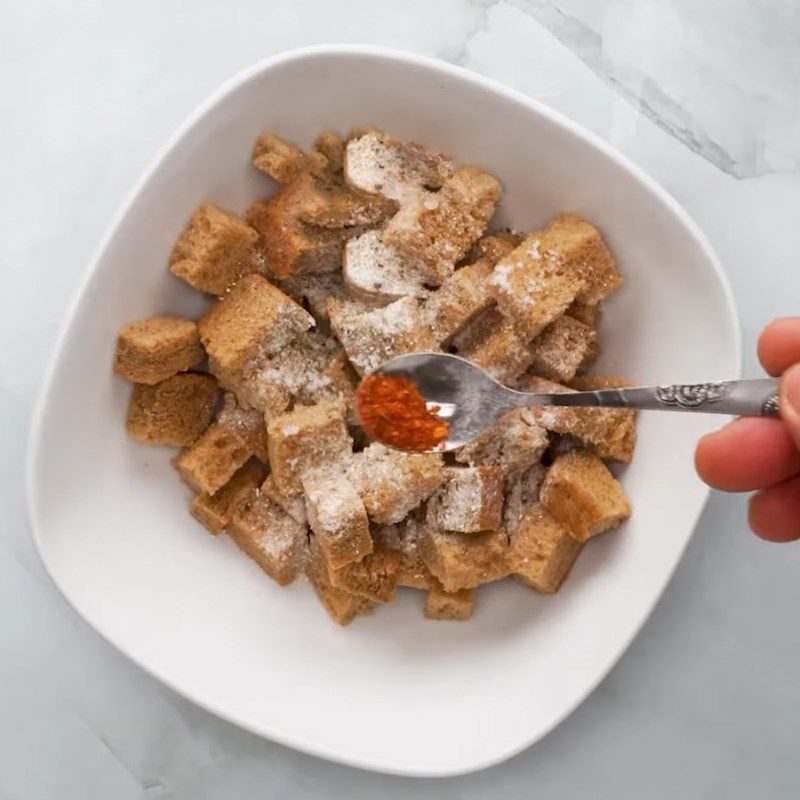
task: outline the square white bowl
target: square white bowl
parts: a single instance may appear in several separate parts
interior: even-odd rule
[[[123,426],[129,386],[110,374],[116,330],[126,322],[164,311],[199,315],[206,302],[165,270],[169,248],[197,204],[206,199],[239,212],[275,187],[248,164],[256,134],[269,129],[307,145],[318,130],[371,123],[483,166],[505,185],[498,223],[530,231],[561,210],[574,210],[600,226],[628,281],[608,305],[602,323],[603,358],[597,369],[627,374],[642,383],[734,378],[739,372],[739,338],[731,292],[710,246],[683,210],[656,184],[597,138],[533,100],[457,68],[425,58],[371,47],[327,46],[296,51],[265,61],[231,80],[192,115],[146,174],[113,225],[84,283],[60,341],[33,424],[28,465],[29,504],[35,541],[49,575],[78,613],[134,662],[195,703],[253,732],[319,756],[369,769],[420,776],[459,774],[500,762],[540,738],[570,712],[611,668],[646,619],[680,558],[708,494],[691,468],[693,443],[720,421],[700,415],[642,413],[635,463],[621,474],[635,511],[625,527],[589,543],[561,592],[543,597],[509,580],[480,590],[475,617],[467,624],[425,622],[421,594],[405,589],[396,603],[341,629],[330,621],[303,580],[286,590],[270,582],[224,536],[210,537],[187,514],[189,495],[168,463],[172,453],[126,439]]]

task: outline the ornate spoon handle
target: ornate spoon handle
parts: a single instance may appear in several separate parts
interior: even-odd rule
[[[684,385],[671,385],[575,392],[548,395],[548,401],[554,405],[616,407],[640,409],[667,410],[749,416],[778,416],[778,379],[767,378]]]

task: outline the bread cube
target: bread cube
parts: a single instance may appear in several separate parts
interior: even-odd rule
[[[127,413],[126,430],[131,437],[145,443],[179,446],[191,445],[209,425],[213,416],[217,398],[217,384],[213,377],[204,374],[182,373],[168,378],[154,385],[135,384],[131,395]]]
[[[471,361],[500,381],[509,382],[529,368],[534,356],[531,347],[519,334],[514,325],[503,317],[496,308],[489,308],[470,323],[453,341],[459,355]]]
[[[374,442],[361,452],[354,455],[348,473],[363,501],[370,519],[377,523],[390,524],[398,522],[427,498],[444,482],[446,475],[441,455],[437,453],[408,453],[395,450]]]
[[[368,311],[332,299],[328,301],[328,309],[333,330],[344,348],[350,362],[359,374],[363,376],[374,371],[386,361],[398,355],[415,351],[435,349],[436,343],[431,330],[425,323],[418,299],[411,297],[405,297],[382,308]]]
[[[219,534],[229,523],[241,504],[247,500],[253,490],[257,488],[264,481],[266,474],[264,467],[256,461],[251,460],[238,470],[228,482],[212,496],[201,494],[196,495],[190,507],[191,514],[206,527],[213,534]]]
[[[396,524],[376,526],[372,533],[375,546],[394,551],[399,555],[400,560],[397,581],[398,586],[420,589],[427,589],[434,579],[429,570],[422,560],[418,546],[420,525],[413,515]]]
[[[587,408],[563,406],[535,406],[524,410],[526,417],[554,433],[574,437],[588,449],[601,458],[631,463],[636,441],[635,414],[632,410],[619,408]],[[555,392],[573,390],[568,387],[533,376],[524,376],[516,384],[516,388],[524,391]],[[588,389],[617,388],[626,385],[624,379],[605,378],[598,376],[585,376],[573,379],[572,384],[575,388],[584,387]],[[606,380],[619,381],[616,388],[613,384],[601,382]]]
[[[587,452],[573,451],[557,458],[548,471],[541,489],[541,501],[547,509],[569,532],[578,542],[584,542],[591,537],[616,527],[631,515],[631,506],[620,483],[615,479],[600,458]]]
[[[434,581],[428,589],[424,614],[426,618],[434,620],[443,620],[462,621],[470,618],[473,610],[475,594],[475,590],[471,588],[458,590],[454,592],[446,592],[438,581]]]
[[[562,214],[552,220],[542,233],[540,245],[543,252],[552,254],[564,267],[582,276],[584,283],[576,298],[584,303],[595,304],[606,298],[622,284],[623,280],[597,229],[574,214]]]
[[[228,526],[227,532],[241,550],[254,560],[265,573],[282,586],[292,583],[309,561],[307,528],[293,519],[271,500],[260,493],[259,489],[254,489],[243,503],[238,508]]]
[[[216,302],[200,321],[199,326],[201,339],[208,353],[212,370],[215,374],[219,371],[228,375],[242,371],[248,362],[263,355],[269,355],[277,353],[301,333],[313,326],[313,318],[299,305],[260,275],[249,275],[239,280],[226,296]]]
[[[352,562],[358,562],[373,551],[373,546],[366,509],[354,485],[341,472],[314,476],[303,481],[306,509],[310,525],[329,566],[335,571]],[[339,585],[335,579],[334,585]]]
[[[315,537],[311,536],[310,545],[310,556],[306,569],[306,574],[321,603],[334,621],[341,625],[348,625],[356,615],[370,613],[373,604],[364,597],[353,594],[332,584],[329,570]]]
[[[234,215],[209,203],[204,203],[197,210],[173,247],[169,260],[170,272],[201,291],[219,295],[244,275],[261,271],[263,263],[256,255],[253,249],[258,236],[255,230]]]
[[[381,304],[389,303],[408,295],[423,296],[426,292],[422,276],[414,263],[404,258],[398,251],[385,245],[380,230],[370,230],[351,240],[346,244],[344,252],[343,273],[345,283],[355,297],[368,303]]]
[[[252,157],[252,162],[255,167],[280,183],[287,183],[299,173],[308,169],[309,165],[305,153],[297,144],[269,132],[265,132],[258,137],[253,148]]]
[[[233,393],[225,392],[223,405],[217,417],[216,423],[220,426],[236,432],[248,446],[256,457],[264,464],[268,463],[267,432],[263,415],[256,410],[243,407]]]
[[[526,413],[526,409],[515,409],[501,416],[494,426],[472,441],[455,451],[456,461],[473,466],[491,466],[499,468],[504,476],[522,472],[538,462],[544,454],[548,444],[548,437],[544,428],[539,425]]]
[[[419,191],[404,198],[399,211],[387,224],[384,233],[385,243],[401,252],[408,259],[418,263],[427,283],[440,286],[452,273],[455,264],[462,259],[482,234],[494,212],[501,193],[500,184],[494,177],[473,166],[465,166],[457,170],[438,192]]]
[[[118,335],[114,366],[114,374],[140,384],[155,384],[179,372],[186,371],[204,359],[205,354],[201,345],[198,327],[193,321],[174,315],[160,315],[129,324],[122,328]]]
[[[368,192],[376,193],[398,201],[404,201],[409,193],[419,189],[438,189],[453,175],[453,164],[446,156],[428,151],[416,143],[402,143],[376,129],[366,130],[359,136],[359,131],[354,131],[346,147],[343,167],[345,180],[353,187]]]
[[[465,258],[465,264],[473,263],[478,260],[482,260],[493,266],[502,258],[506,256],[522,242],[523,237],[509,230],[501,230],[481,237],[477,240]]]
[[[454,467],[446,468],[446,481],[442,486],[428,501],[426,518],[428,526],[444,530],[471,533],[501,528],[502,522],[503,498],[503,472],[498,466],[482,466],[480,467]]]
[[[275,482],[273,475],[269,475],[261,485],[261,493],[277,504],[282,510],[299,523],[308,527],[308,516],[306,508],[305,498],[301,495],[286,495],[280,492]]]
[[[562,315],[586,286],[584,278],[571,263],[564,263],[557,252],[548,250],[542,242],[543,233],[532,233],[515,249],[497,263],[488,281],[489,289],[500,311],[515,327],[523,340],[529,341],[535,337],[548,325]]]
[[[329,574],[332,585],[356,595],[378,603],[385,603],[393,601],[397,584],[401,560],[400,554],[395,551],[378,546],[371,552],[358,561],[351,561],[334,570],[329,563]]]
[[[505,502],[503,510],[503,527],[507,532],[512,533],[533,507],[539,504],[541,487],[547,470],[542,463],[535,463],[526,470],[512,475],[506,480],[505,493]]]
[[[213,423],[193,444],[182,451],[172,462],[185,482],[198,492],[208,495],[213,495],[227,483],[238,469],[253,455],[252,446],[235,431]]]
[[[291,183],[285,185],[268,201],[257,201],[245,211],[245,220],[258,233],[256,248],[268,266],[269,274],[277,279],[287,279],[296,274],[324,273],[337,270],[341,263],[342,251],[347,238],[358,233],[362,229],[328,229],[309,225],[301,221],[296,215],[297,184]]]
[[[420,554],[425,564],[447,592],[455,592],[459,590],[472,588],[505,577],[508,573],[506,562],[506,554],[508,547],[508,536],[503,530],[491,531],[475,534],[465,534],[454,532],[446,532],[426,526],[422,529],[419,541]]]
[[[565,314],[592,328],[596,329],[599,319],[601,311],[601,306],[599,302],[595,303],[589,303],[579,300],[574,300],[566,310]]]
[[[314,275],[306,274],[294,275],[286,281],[281,282],[280,288],[299,304],[305,304],[315,320],[317,328],[326,333],[330,327],[330,321],[327,309],[327,302],[329,298],[344,301],[350,297],[350,293],[345,285],[342,272],[338,271]]]
[[[337,132],[332,130],[324,130],[315,139],[313,145],[313,150],[325,157],[327,170],[333,173],[340,173],[343,168],[344,155],[346,143],[344,138]]]
[[[270,467],[278,490],[285,495],[300,494],[303,490],[302,481],[316,474],[336,473],[344,470],[352,457],[352,442],[345,423],[345,406],[341,400],[337,399],[306,407],[299,407],[272,420],[268,426],[268,446]]]
[[[556,518],[551,515],[545,507],[539,504],[529,510],[511,534],[507,560],[509,571],[537,592],[552,593],[557,591],[571,568],[582,546]]]
[[[531,366],[533,372],[551,380],[562,382],[570,381],[586,361],[596,354],[595,332],[592,328],[569,316],[564,315],[550,323],[536,338],[531,345],[534,356]]]
[[[489,308],[493,301],[487,290],[486,282],[491,272],[491,267],[486,259],[480,259],[457,270],[435,291],[430,295],[426,302],[425,311],[436,341],[441,345],[446,346],[452,341],[453,337],[461,331],[482,312]]]

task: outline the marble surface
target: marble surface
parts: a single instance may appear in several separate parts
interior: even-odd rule
[[[0,38],[0,175],[0,264],[4,290],[0,295],[0,509],[0,799],[83,800],[286,798],[476,798],[530,796],[563,800],[603,797],[781,799],[800,794],[797,743],[800,739],[800,580],[800,547],[765,545],[745,533],[745,498],[713,495],[686,555],[652,618],[612,673],[570,718],[539,744],[502,765],[471,776],[434,781],[389,779],[316,760],[248,735],[182,701],[127,662],[71,613],[44,575],[29,540],[23,490],[24,449],[32,404],[59,326],[100,237],[136,178],[186,114],[227,77],[259,58],[296,46],[333,40],[382,44],[434,55],[487,75],[543,100],[598,133],[645,168],[684,204],[708,234],[728,272],[740,307],[748,374],[757,374],[753,346],[758,329],[774,316],[800,314],[800,272],[795,238],[800,197],[800,93],[800,3],[795,0],[357,0],[255,0],[216,2],[6,0]]]

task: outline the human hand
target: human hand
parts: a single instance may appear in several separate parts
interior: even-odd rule
[[[782,542],[800,539],[800,317],[775,320],[761,332],[758,343],[758,356],[765,370],[772,376],[782,376],[779,391],[780,419],[748,417],[738,419],[718,431],[703,437],[698,444],[695,457],[696,468],[701,478],[712,487],[731,492],[756,491],[749,503],[749,525],[756,534],[767,540]]]

